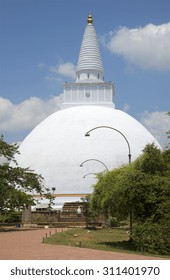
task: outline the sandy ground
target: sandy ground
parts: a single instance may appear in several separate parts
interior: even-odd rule
[[[161,258],[152,257],[143,255],[129,254],[114,252],[102,251],[82,248],[57,245],[51,245],[43,243],[43,237],[45,237],[56,232],[56,229],[47,229],[29,230],[20,230],[8,232],[0,232],[0,260],[155,260],[160,260]],[[58,232],[63,229],[57,229]]]

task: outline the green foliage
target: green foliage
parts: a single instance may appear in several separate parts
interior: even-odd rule
[[[109,227],[119,227],[120,225],[120,221],[115,217],[110,216],[109,218],[108,216],[108,223]]]
[[[168,241],[170,244],[170,237],[169,232],[166,232],[166,238],[163,238],[165,231],[164,229],[170,228],[170,150],[162,151],[157,148],[154,144],[150,144],[145,147],[142,155],[134,162],[131,165],[125,166],[98,176],[98,182],[94,187],[94,191],[91,199],[92,207],[97,210],[108,218],[114,217],[119,221],[125,219],[130,215],[133,217],[133,235],[134,242],[138,244],[142,249],[145,242],[145,250],[157,250],[157,252],[166,253],[168,250],[168,245],[166,251],[164,246]],[[146,240],[145,236],[148,236],[148,240]],[[151,235],[153,231],[155,235]]]
[[[55,196],[52,194],[51,193],[49,188],[45,188],[44,197],[49,200],[49,209],[53,208],[52,207],[52,205],[54,205]]]
[[[107,174],[102,174],[98,176],[98,182],[94,187],[94,191],[92,197],[92,208],[101,213],[107,218],[110,215],[116,216],[119,219],[124,219],[127,217],[128,213],[127,208],[125,209],[124,205],[126,203],[124,199],[122,201],[122,197],[119,192],[124,192],[124,189],[120,189],[119,187],[119,183],[122,179],[122,173],[124,173],[126,168],[124,167],[122,168],[113,170],[106,173]]]
[[[168,225],[164,226],[159,224],[153,223],[152,220],[147,220],[143,223],[140,223],[136,224],[133,230],[132,238],[136,245],[141,251],[143,253],[146,251],[152,253],[166,254],[170,254],[170,231]]]
[[[18,148],[17,144],[11,145],[7,144],[4,140],[4,138],[2,134],[0,137],[0,157],[2,156],[8,160],[9,161],[13,160],[14,161],[16,162],[14,156],[15,153],[18,153]]]
[[[9,212],[5,212],[0,215],[0,222],[7,223],[16,223],[21,222],[22,218],[22,213],[18,211],[11,211]]]
[[[7,144],[4,140],[2,135],[0,141],[0,157],[6,158],[6,162],[0,165],[0,211],[3,211],[5,209],[19,209],[25,206],[32,205],[35,203],[31,195],[26,194],[26,192],[30,192],[35,191],[38,193],[42,193],[43,187],[43,178],[39,175],[38,175],[28,168],[24,168],[18,167],[15,158],[15,154],[18,153],[18,149],[17,145],[13,145]],[[10,162],[14,162],[16,166],[12,167],[10,164]]]
[[[83,213],[86,219],[86,228],[88,228],[88,225],[92,222],[96,223],[95,222],[95,219],[98,214],[98,212],[96,210],[92,209],[90,195],[86,195],[86,196],[81,198],[82,202],[84,202],[84,211]]]
[[[154,174],[158,173],[163,175],[163,174],[166,170],[166,164],[164,158],[163,158],[161,150],[157,148],[154,144],[149,144],[151,145],[146,145],[146,146],[143,151],[143,155],[142,156],[138,158],[135,165],[136,169],[141,171],[142,172],[147,173]]]

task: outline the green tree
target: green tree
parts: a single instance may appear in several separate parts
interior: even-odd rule
[[[144,148],[143,153],[136,161],[135,164],[135,168],[138,170],[147,174],[158,174],[163,175],[166,171],[166,163],[161,150],[154,145],[156,144],[149,144]]]
[[[33,171],[28,168],[24,168],[18,167],[15,158],[15,154],[18,153],[18,147],[16,144],[12,145],[6,143],[2,135],[0,138],[0,158],[4,163],[0,163],[0,211],[8,209],[12,210],[13,209],[19,209],[25,206],[34,204],[34,200],[31,194],[32,191],[36,191],[38,193],[43,193],[43,180],[42,176],[38,175]],[[16,166],[12,167],[9,162],[15,162]],[[29,192],[30,194],[25,193]]]
[[[162,152],[153,145],[147,145],[142,156],[136,161],[136,169],[145,174],[146,178],[148,178],[146,181],[146,187],[143,189],[144,193],[144,200],[142,201],[143,209],[143,213],[140,208],[140,206],[136,212],[136,222],[133,231],[133,238],[136,243],[141,247],[142,251],[146,250],[153,253],[170,254],[170,150],[166,150]],[[139,219],[141,212],[143,215],[142,219]]]
[[[149,219],[142,223],[136,223],[134,229],[133,228],[132,238],[136,246],[140,250],[142,254],[146,251],[152,253],[169,254],[170,252],[170,247],[168,227],[163,226],[155,223],[153,223],[153,221]]]
[[[98,181],[96,185],[94,187],[94,191],[91,199],[92,201],[92,208],[104,215],[106,219],[110,218],[111,217],[115,217],[119,220],[126,219],[129,214],[129,204],[127,208],[127,200],[124,195],[125,190],[122,186],[123,178],[125,173],[133,166],[127,166],[107,172],[106,174],[100,174],[98,177]]]
[[[133,221],[132,235],[135,242],[139,244],[140,236],[140,232],[142,228],[145,233],[141,239],[141,248],[143,248],[144,237],[148,234],[150,237],[146,243],[150,241],[150,245],[146,246],[147,250],[156,250],[160,252],[165,252],[165,245],[168,240],[170,240],[170,163],[170,151],[168,150],[161,152],[154,144],[150,144],[145,147],[142,155],[134,162],[130,165],[119,168],[102,175],[98,177],[98,182],[94,187],[94,191],[92,197],[92,205],[99,210],[102,214],[106,216],[110,215],[119,219],[127,218],[132,213]],[[155,235],[153,240],[152,236],[152,228],[155,233],[159,227],[159,234]],[[166,231],[166,239],[164,237]]]
[[[84,209],[83,213],[85,217],[86,221],[86,227],[87,229],[89,225],[92,221],[95,225],[96,217],[98,216],[98,212],[95,211],[97,210],[92,209],[91,205],[91,201],[90,196],[92,195],[86,195],[86,196],[81,198],[81,199],[83,203],[83,209]]]

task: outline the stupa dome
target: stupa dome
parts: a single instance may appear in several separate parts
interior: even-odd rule
[[[121,134],[113,130],[103,128],[97,129],[90,133],[90,137],[85,137],[85,133],[94,127],[103,126],[109,126],[119,130],[125,135],[128,140],[131,149],[132,161],[137,158],[147,143],[154,143],[159,145],[150,133],[136,120],[124,112],[119,110],[100,106],[78,106],[59,111],[51,115],[38,125],[26,138],[20,146],[20,154],[16,158],[20,166],[29,167],[34,170],[39,174],[42,174],[45,179],[46,183],[50,188],[55,187],[57,194],[79,194],[90,193],[92,190],[91,186],[95,181],[95,176],[92,174],[83,178],[87,173],[95,173],[105,171],[105,168],[103,164],[94,160],[87,161],[81,168],[80,165],[81,163],[89,159],[95,159],[99,160],[105,164],[109,170],[128,163],[128,146],[124,138]]]

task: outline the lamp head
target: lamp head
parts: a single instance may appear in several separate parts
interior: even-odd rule
[[[86,138],[88,136],[90,136],[90,134],[91,133],[87,132],[85,134]]]

